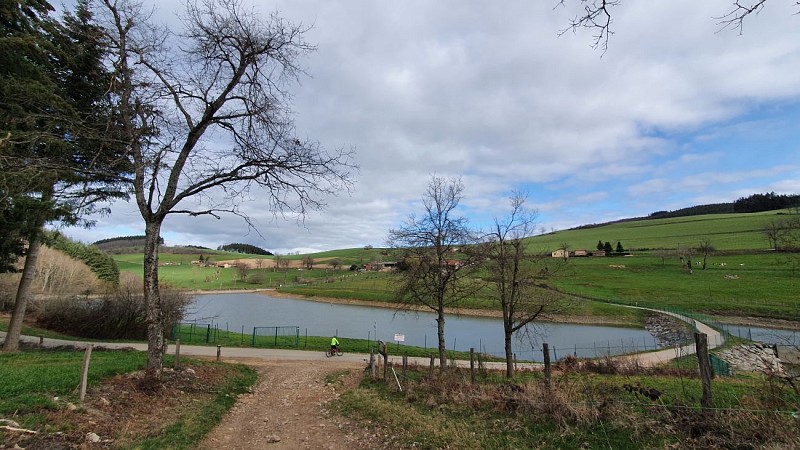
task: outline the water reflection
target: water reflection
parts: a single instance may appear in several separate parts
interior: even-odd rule
[[[794,346],[800,346],[800,334],[797,330],[777,329],[736,325],[723,324],[724,330],[732,335],[758,342],[781,345]]]
[[[437,342],[435,315],[429,312],[405,313],[378,307],[337,304],[298,299],[277,298],[262,294],[211,294],[195,296],[186,320],[212,324],[222,330],[251,334],[254,327],[298,326],[301,335],[340,336],[346,349],[346,338],[383,340],[396,349],[405,344],[435,349]],[[619,354],[656,348],[656,340],[644,329],[567,324],[548,324],[537,326],[529,336],[516,335],[512,347],[519,359],[542,361],[541,343],[547,341],[557,359],[572,353],[582,357],[594,357],[606,354]],[[500,319],[457,315],[447,315],[445,330],[447,349],[467,351],[472,348],[485,353],[502,356],[504,352],[502,321]],[[402,335],[404,342],[397,342],[394,335]]]

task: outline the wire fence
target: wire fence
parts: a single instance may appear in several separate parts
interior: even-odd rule
[[[267,346],[292,346],[298,349],[300,342],[300,326],[275,326],[273,327],[254,327],[252,335],[252,344],[254,347]]]
[[[300,326],[270,326],[254,327],[250,334],[243,327],[239,330],[231,331],[226,323],[224,328],[213,323],[178,323],[173,326],[172,339],[181,339],[183,343],[226,344],[252,345],[254,347],[286,347],[301,348]],[[608,341],[596,341],[590,344],[576,344],[569,347],[550,347],[550,359],[555,361],[568,356],[583,358],[599,358],[617,356],[662,350],[672,347],[681,348],[694,345],[694,340],[688,339],[667,345],[660,343],[655,339],[650,340],[644,338],[640,340],[633,339],[616,342]],[[709,336],[709,346],[716,347],[722,345],[730,334],[725,325],[707,315],[676,308],[648,308],[646,309],[671,315],[689,323],[693,331],[697,331],[697,322],[701,322],[720,332],[720,336]],[[515,352],[515,358],[524,361],[544,361],[542,348],[533,346],[528,350],[519,347]],[[719,375],[731,375],[731,370],[727,362],[710,353],[710,358],[715,373]],[[479,353],[490,355],[480,340],[477,347]],[[402,352],[402,346],[398,342],[396,352]],[[367,340],[371,342],[373,338],[368,331]],[[424,348],[428,348],[428,340],[426,335]],[[456,350],[456,341],[450,350]],[[307,328],[305,334],[307,340],[308,334]]]
[[[218,331],[216,328],[212,328],[212,324],[208,323],[177,323],[173,325],[170,337],[173,340],[180,340],[185,343],[210,343],[215,340],[213,338]]]

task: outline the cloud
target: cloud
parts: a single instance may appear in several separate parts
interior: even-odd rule
[[[456,1],[360,2],[355,1],[287,0],[268,5],[248,1],[265,18],[275,7],[287,20],[312,26],[305,37],[318,49],[300,61],[310,75],[292,89],[298,135],[320,141],[324,147],[355,147],[360,171],[354,193],[326,199],[327,209],[310,214],[302,224],[274,216],[257,197],[242,207],[257,221],[261,236],[251,231],[237,217],[222,219],[175,217],[167,220],[164,231],[177,239],[214,245],[241,240],[281,251],[317,250],[382,244],[388,230],[396,226],[417,207],[431,174],[461,176],[465,184],[464,208],[478,224],[502,213],[511,189],[527,189],[530,205],[538,209],[542,225],[550,229],[688,206],[702,198],[731,201],[748,189],[797,192],[798,174],[779,168],[797,166],[800,111],[800,41],[796,37],[797,17],[791,3],[769,3],[759,15],[748,18],[743,34],[719,30],[715,18],[730,9],[730,1],[624,2],[614,10],[614,32],[606,54],[592,49],[590,30],[557,36],[582,3],[567,0],[565,9],[546,2],[465,3]],[[135,224],[136,210],[119,203],[88,237]],[[177,2],[157,3],[165,13],[177,9]],[[768,158],[755,148],[769,142]]]

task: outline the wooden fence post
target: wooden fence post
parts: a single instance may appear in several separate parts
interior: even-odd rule
[[[376,377],[376,362],[375,358],[374,349],[370,347],[370,360],[369,364],[370,368],[370,373],[371,379],[375,379]]]
[[[407,385],[407,381],[408,361],[408,356],[404,354],[402,357],[402,366],[403,364],[402,371],[402,376],[404,380],[403,383]]]
[[[551,388],[551,366],[549,348],[549,343],[543,343],[544,370],[545,385],[548,390],[552,389]]]
[[[384,368],[383,369],[383,378],[385,381],[388,377],[388,352],[386,343],[382,341],[379,341],[379,352],[383,357]]]
[[[470,375],[471,383],[474,384],[475,382],[475,357],[474,348],[470,348]]]
[[[430,357],[429,377],[429,378],[433,378],[434,373],[435,361],[435,357],[433,353],[432,354],[431,352]]]
[[[217,350],[216,361],[219,362],[221,361],[221,345],[217,345]]]
[[[702,385],[702,390],[701,405],[706,411],[706,413],[710,412],[713,407],[712,392],[712,386],[711,381],[713,374],[709,358],[708,349],[707,335],[699,332],[695,332],[696,353],[698,360]]]
[[[175,346],[175,353],[174,366],[175,370],[180,370],[180,339],[176,339]]]
[[[85,351],[83,362],[80,386],[79,401],[83,402],[86,392],[87,387],[88,371],[92,352],[93,344],[89,343],[86,348]]]

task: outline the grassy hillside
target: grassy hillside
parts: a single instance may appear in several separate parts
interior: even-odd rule
[[[562,243],[567,243],[571,249],[580,249],[595,250],[598,241],[610,242],[614,247],[619,240],[626,249],[635,251],[653,249],[673,249],[681,247],[695,247],[701,239],[707,238],[717,250],[729,251],[765,250],[769,248],[768,241],[763,231],[766,225],[773,220],[780,220],[787,217],[788,212],[783,210],[758,213],[738,214],[718,214],[662,219],[645,220],[608,224],[595,227],[560,231],[530,238],[530,247],[537,250],[552,251],[560,247]]]
[[[536,251],[553,251],[566,242],[571,249],[594,250],[598,241],[621,242],[632,254],[626,257],[570,258],[568,269],[549,281],[564,294],[590,300],[575,303],[569,314],[609,316],[619,314],[618,310],[602,306],[603,303],[620,303],[661,308],[677,308],[718,315],[771,317],[800,320],[800,305],[796,294],[799,275],[794,268],[800,256],[770,252],[763,230],[767,223],[787,217],[787,211],[749,214],[724,214],[627,222],[558,232],[529,238],[529,249]],[[270,256],[261,269],[251,269],[244,280],[237,269],[204,268],[189,264],[201,254],[161,254],[161,263],[171,263],[160,268],[162,280],[180,288],[205,290],[279,287],[286,292],[311,296],[360,299],[371,301],[394,301],[390,274],[359,274],[346,269],[352,264],[361,265],[371,261],[391,260],[395,257],[388,249],[354,248],[288,257],[296,262],[308,255],[317,261],[312,271],[295,266],[285,271],[276,271]],[[717,250],[708,256],[706,270],[694,265],[692,275],[674,253],[662,259],[653,249],[674,249],[680,247],[696,247],[702,239],[708,239]],[[114,256],[121,270],[142,274],[142,254]],[[217,261],[258,257],[236,253],[206,252],[205,256]],[[489,309],[496,308],[491,298],[479,297],[469,301],[466,307]],[[341,269],[333,272],[326,262],[335,258],[341,262]],[[693,262],[698,263],[702,257],[695,252]]]

